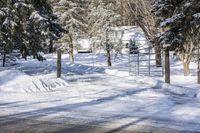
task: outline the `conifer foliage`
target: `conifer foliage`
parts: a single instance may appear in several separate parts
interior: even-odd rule
[[[155,0],[154,5],[153,13],[157,16],[158,24],[165,29],[164,33],[160,36],[161,42],[162,40],[164,45],[165,44],[176,47],[183,48],[183,44],[188,41],[187,39],[192,36],[199,32],[200,24],[200,1],[198,0]]]
[[[189,64],[191,60],[193,50],[199,43],[200,38],[199,34],[200,28],[200,1],[198,0],[155,0],[153,8],[154,6],[153,12],[157,18],[157,22],[164,30],[164,31],[159,37],[160,40],[164,47],[167,47],[176,51],[180,57],[180,58],[183,62],[184,68],[184,73],[185,75],[189,75]]]
[[[73,52],[75,47],[76,47],[77,42],[76,42],[78,37],[80,33],[86,31],[87,27],[87,25],[84,14],[86,9],[84,7],[85,1],[81,0],[59,0],[55,1],[52,1],[54,7],[54,11],[55,13],[59,18],[60,23],[64,29],[70,31],[61,38],[60,43],[63,47],[63,48],[67,50],[70,55],[70,61],[73,62],[74,62],[74,56]]]
[[[1,55],[3,55],[3,64],[5,67],[6,55],[7,54],[13,52],[11,51],[16,49],[21,51],[22,56],[26,59],[27,55],[32,55],[36,56],[37,52],[42,51],[44,52],[52,48],[52,41],[59,38],[61,36],[62,28],[57,24],[57,20],[56,16],[52,12],[50,4],[45,0],[3,0],[0,4],[0,39]]]

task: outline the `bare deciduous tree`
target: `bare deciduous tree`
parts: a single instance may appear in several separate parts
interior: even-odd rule
[[[152,0],[127,0],[125,1],[121,0],[121,5],[123,9],[121,12],[122,16],[124,17],[122,25],[136,25],[140,27],[143,31],[147,39],[153,43],[155,48],[156,56],[156,64],[157,66],[161,66],[161,47],[158,41],[158,40],[155,39],[156,34],[160,32],[162,30],[154,25],[156,25],[156,23],[155,19],[151,12],[152,7],[151,9],[152,3],[151,5]],[[126,19],[128,20],[125,22],[124,20],[126,20]]]

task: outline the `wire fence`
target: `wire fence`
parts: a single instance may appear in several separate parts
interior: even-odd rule
[[[148,45],[138,45],[136,44],[137,47],[133,48],[129,44],[129,74],[132,75],[149,76],[156,77],[162,77],[164,74],[164,70],[162,58],[163,56],[163,52],[161,49],[157,54],[156,50],[155,50],[156,48],[151,46],[150,44]],[[161,64],[158,66],[156,63],[156,57],[159,53]]]

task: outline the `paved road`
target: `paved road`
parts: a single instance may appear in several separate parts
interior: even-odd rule
[[[96,123],[84,124],[80,124],[80,120],[75,120],[72,118],[67,118],[69,119],[68,123],[58,123],[52,122],[42,121],[27,119],[20,119],[14,118],[16,119],[9,120],[8,122],[2,121],[0,121],[0,133],[191,133],[193,132],[184,131],[180,131],[172,129],[164,128],[158,128],[150,126],[142,126],[131,124],[127,125],[115,126],[109,126],[108,127],[109,123],[107,123],[107,126],[99,125]],[[1,119],[3,118],[2,116]]]
[[[171,110],[175,110],[181,105],[182,108],[185,103],[186,108],[191,106],[188,105],[190,99],[180,99],[177,97],[174,101],[174,97],[166,95],[161,92],[155,92],[148,89],[149,85],[147,85],[123,78],[101,75],[92,75],[87,77],[84,76],[77,79],[68,79],[70,83],[68,88],[64,88],[56,92],[28,94],[0,94],[0,133],[191,133],[188,131],[182,131],[166,128],[171,126],[180,127],[177,129],[180,129],[186,125],[191,125],[190,127],[194,126],[195,128],[199,129],[200,124],[196,123],[183,122],[179,121],[174,121],[172,117],[167,116],[172,115]],[[152,123],[157,126],[161,124],[161,127],[166,127],[164,128],[158,128],[151,126],[142,126],[141,122],[148,123]]]

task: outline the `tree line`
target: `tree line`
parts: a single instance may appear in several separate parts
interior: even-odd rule
[[[51,52],[52,50],[53,40],[55,40],[61,37],[61,33],[65,30],[59,25],[57,16],[53,13],[51,6],[46,0],[2,0],[0,4],[0,49],[3,54],[3,66],[5,66],[5,62],[6,54],[8,54],[12,52],[12,50],[19,50],[22,55],[22,57],[26,59],[28,55],[33,55],[33,57],[36,57],[38,51],[46,51]]]
[[[156,53],[156,61],[157,67],[161,65],[161,49],[174,51],[183,63],[185,76],[189,74],[189,64],[195,52],[197,56],[199,45],[200,9],[200,1],[196,0],[178,0],[174,1],[170,0],[96,0],[3,0],[0,4],[0,48],[4,51],[4,55],[9,53],[15,49],[19,49],[23,57],[25,58],[29,55],[36,56],[38,51],[42,51],[47,53],[55,51],[56,48],[60,48],[65,50],[69,53],[71,62],[74,62],[74,56],[73,52],[77,45],[77,38],[83,34],[89,37],[100,36],[103,45],[109,41],[106,35],[108,27],[113,26],[139,26],[143,31],[147,39],[154,45]]]

